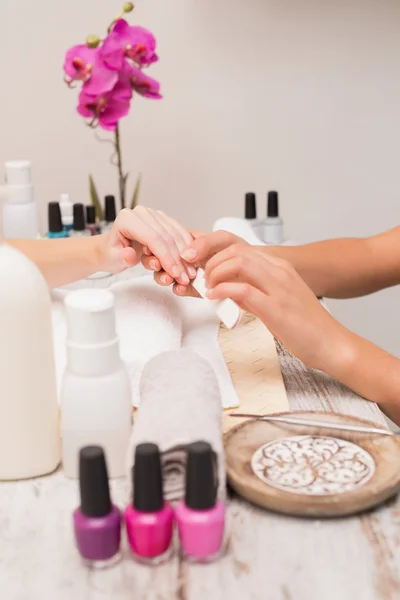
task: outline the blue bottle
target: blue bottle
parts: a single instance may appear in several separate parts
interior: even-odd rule
[[[49,229],[46,235],[47,238],[64,238],[68,237],[68,232],[65,231],[62,222],[60,206],[59,202],[50,202],[48,205],[48,221]]]

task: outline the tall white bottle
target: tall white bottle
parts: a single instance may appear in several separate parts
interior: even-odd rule
[[[60,432],[53,348],[50,295],[45,280],[35,265],[21,253],[0,241],[0,480],[8,480],[30,478],[50,473],[58,466],[61,456]]]
[[[82,289],[70,293],[66,298],[65,302],[67,317],[67,367],[64,375],[61,394],[62,422],[62,458],[64,471],[67,476],[73,478],[78,477],[78,455],[81,448],[88,445],[102,445],[106,455],[109,476],[113,478],[125,476],[125,463],[132,423],[132,402],[130,380],[119,354],[119,340],[116,333],[114,301],[114,295],[107,290],[93,289]]]
[[[34,197],[31,176],[31,162],[24,160],[10,161],[5,163],[6,181],[6,185],[2,189],[2,195],[4,199],[3,208],[3,234],[6,239],[36,239],[39,235],[39,226],[38,209]]]

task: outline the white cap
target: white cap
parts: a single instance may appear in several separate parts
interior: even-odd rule
[[[120,366],[119,347],[119,341],[116,333],[114,297],[110,291],[102,289],[82,289],[69,293],[65,300],[65,304],[67,316],[67,343],[69,368],[75,373],[90,375],[102,375],[113,371]]]
[[[226,299],[221,301],[217,300],[211,300],[207,298],[207,290],[204,275],[204,269],[199,268],[195,279],[192,283],[193,286],[200,295],[203,298],[211,305],[222,322],[228,329],[232,329],[239,323],[241,316],[241,309],[232,299]]]
[[[27,160],[18,160],[14,161],[7,161],[5,164],[5,177],[7,185],[31,185],[31,162]]]

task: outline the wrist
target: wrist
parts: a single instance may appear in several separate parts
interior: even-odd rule
[[[330,337],[327,352],[327,357],[322,369],[332,377],[343,383],[347,384],[352,373],[357,366],[359,353],[358,342],[358,336],[336,321],[334,322],[336,331],[334,335]]]
[[[107,260],[108,234],[102,234],[90,237],[90,250],[88,253],[88,259],[93,273],[100,271],[106,270]]]

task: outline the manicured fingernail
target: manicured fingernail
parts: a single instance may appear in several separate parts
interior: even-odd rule
[[[196,269],[194,267],[190,266],[187,267],[187,268],[189,275],[191,278],[195,278],[197,273]]]
[[[193,261],[197,256],[197,251],[192,248],[187,248],[182,252],[181,256],[184,260]]]
[[[180,279],[183,285],[188,285],[190,282],[188,275],[186,273],[182,273],[180,277]]]
[[[158,268],[158,264],[156,260],[151,260],[149,263],[149,265],[150,269],[156,271]]]
[[[180,274],[180,270],[179,270],[178,266],[174,265],[172,268],[172,274],[175,279],[179,278]]]
[[[165,274],[164,274],[160,276],[160,279],[161,283],[167,284],[168,282],[168,276]]]

